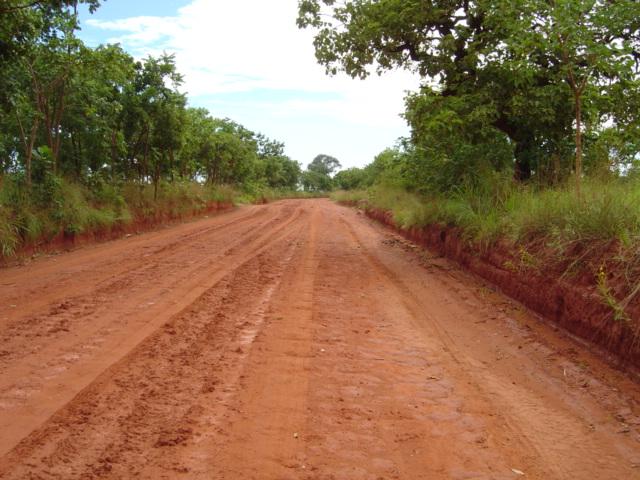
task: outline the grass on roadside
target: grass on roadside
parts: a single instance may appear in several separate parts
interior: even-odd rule
[[[425,197],[400,189],[378,185],[367,191],[335,192],[331,197],[337,201],[356,202],[365,201],[374,208],[391,211],[396,222],[403,228],[433,224],[442,224],[459,227],[468,239],[488,246],[502,237],[517,243],[527,243],[541,239],[548,243],[560,247],[575,243],[605,242],[615,240],[626,246],[637,245],[640,238],[640,182],[632,180],[618,180],[608,182],[585,182],[581,197],[577,196],[572,189],[568,187],[540,190],[525,186],[491,189],[463,189],[448,196]]]
[[[311,192],[289,189],[279,189],[261,186],[250,188],[243,192],[239,192],[235,198],[235,203],[243,204],[260,203],[265,203],[285,199],[323,198],[330,196],[324,192]]]
[[[333,200],[364,205],[391,212],[396,223],[403,228],[440,224],[459,228],[463,238],[483,249],[490,249],[499,239],[511,244],[515,256],[512,268],[534,268],[538,271],[553,269],[563,276],[579,274],[594,287],[616,321],[628,320],[627,307],[640,301],[640,181],[633,179],[617,179],[608,181],[585,181],[580,197],[569,186],[542,190],[525,186],[515,186],[511,182],[497,183],[490,187],[465,188],[446,196],[422,196],[396,188],[380,185],[366,191],[336,192],[332,195]]]
[[[118,185],[96,182],[90,186],[74,183],[59,177],[50,176],[45,182],[32,188],[28,195],[26,187],[16,178],[5,176],[0,183],[0,257],[10,257],[23,245],[47,242],[60,233],[75,234],[94,232],[104,232],[137,221],[157,221],[179,218],[205,210],[213,202],[232,203],[238,194],[233,188],[225,186],[212,187],[191,182],[161,183],[155,198],[153,186],[128,183]]]

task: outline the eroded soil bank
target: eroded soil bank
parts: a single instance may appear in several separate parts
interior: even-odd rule
[[[372,208],[363,209],[368,216],[392,228],[398,233],[428,249],[455,261],[469,271],[480,276],[500,288],[503,292],[579,337],[602,347],[611,360],[637,373],[640,363],[640,302],[626,304],[627,319],[616,319],[616,313],[598,290],[592,272],[585,272],[581,275],[567,275],[561,269],[541,268],[534,264],[531,253],[504,243],[500,243],[488,249],[482,249],[463,239],[459,229],[440,225],[432,225],[420,228],[401,229],[394,221],[391,213]],[[609,272],[612,277],[616,272]]]

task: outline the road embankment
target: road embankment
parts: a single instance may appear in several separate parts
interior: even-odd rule
[[[395,223],[391,212],[367,207],[363,210],[370,217],[388,226],[408,239],[426,248],[455,261],[469,271],[499,287],[503,292],[579,338],[602,348],[604,353],[609,359],[623,367],[636,371],[640,365],[640,303],[636,302],[626,305],[626,318],[617,318],[614,306],[608,304],[590,275],[567,275],[563,271],[542,268],[527,261],[528,252],[503,242],[489,248],[480,248],[465,240],[460,229],[441,225],[433,225],[403,229]]]

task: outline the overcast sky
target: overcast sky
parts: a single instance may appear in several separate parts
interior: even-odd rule
[[[94,15],[82,13],[82,30],[79,35],[90,46],[106,43],[119,43],[136,58],[166,53],[175,53],[179,71],[185,75],[184,91],[188,93],[190,105],[208,108],[215,117],[228,117],[255,131],[286,143],[286,153],[306,166],[318,152],[336,156],[345,167],[366,165],[384,148],[392,146],[397,138],[409,134],[405,122],[399,115],[404,109],[403,99],[406,91],[417,89],[418,79],[405,72],[395,72],[361,81],[342,75],[329,78],[315,61],[311,31],[299,31],[296,26],[297,0],[107,0]]]

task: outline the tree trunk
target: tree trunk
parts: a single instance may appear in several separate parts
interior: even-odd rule
[[[146,131],[144,148],[143,157],[143,161],[141,167],[141,181],[146,182],[147,178],[147,170],[149,151],[149,130],[147,126]]]
[[[170,180],[173,184],[174,180],[174,164],[175,160],[174,156],[174,152],[172,148],[169,149],[170,169]]]
[[[118,162],[117,139],[117,130],[113,128],[111,136],[111,172],[113,172],[116,168],[116,166]]]
[[[54,113],[53,126],[55,130],[55,134],[53,136],[53,145],[51,146],[52,152],[54,174],[57,174],[59,157],[61,147],[62,133],[62,118],[65,108],[66,92],[65,85],[63,82],[58,103],[54,104]],[[66,82],[66,72],[63,81]]]
[[[157,201],[158,191],[158,187],[160,175],[160,167],[158,162],[156,158],[156,164],[154,168],[153,182],[154,184],[154,202]]]
[[[20,131],[25,151],[25,174],[27,187],[30,188],[32,181],[32,156],[39,125],[39,121],[36,116],[33,122],[28,139],[18,112],[16,110],[16,116]]]
[[[582,123],[581,100],[581,92],[575,92],[575,104],[576,126],[575,142],[576,142],[575,172],[576,178],[576,192],[579,197],[581,194],[582,160]]]
[[[207,160],[206,169],[206,184],[211,185],[213,184],[213,164],[211,160]]]
[[[514,153],[515,158],[514,179],[518,182],[524,182],[530,179],[532,175],[532,169],[531,162],[529,157],[530,153],[530,140],[521,139],[517,141]]]
[[[560,176],[560,157],[559,153],[555,152],[552,156],[553,164],[553,176],[552,181],[554,186],[559,184]]]
[[[38,127],[38,122],[34,122],[30,135],[29,143],[28,144],[26,150],[25,166],[26,172],[26,180],[28,188],[32,187],[31,186],[32,180],[32,162],[33,152],[35,145]]]
[[[74,165],[75,177],[78,182],[82,177],[82,170],[81,149],[80,142],[74,133],[70,133],[70,138],[72,153],[72,158]]]

